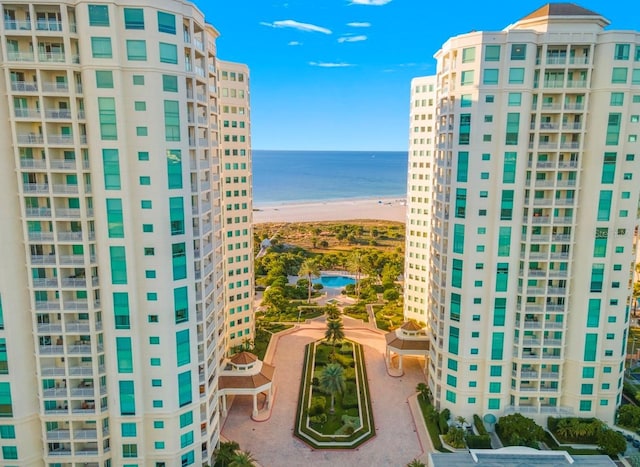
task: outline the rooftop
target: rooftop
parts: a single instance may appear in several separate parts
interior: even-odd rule
[[[521,20],[526,20],[554,16],[594,16],[598,17],[602,15],[572,3],[548,3],[522,18]]]

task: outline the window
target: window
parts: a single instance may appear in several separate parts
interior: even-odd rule
[[[104,5],[88,5],[89,21],[89,26],[104,26],[108,27],[110,25],[109,21],[108,6]]]
[[[495,288],[496,292],[507,292],[508,277],[508,273],[509,267],[508,263],[498,263],[497,266],[496,280],[496,284]]]
[[[124,292],[114,292],[113,295],[114,310],[115,320],[115,329],[130,329],[130,321],[129,308],[128,293]]]
[[[144,76],[142,75],[133,75],[133,85],[144,85],[145,83]]]
[[[149,159],[149,153],[145,151],[141,152],[138,152],[138,160],[141,161],[148,161]]]
[[[119,381],[120,407],[121,415],[135,415],[135,406],[134,385],[134,381]]]
[[[181,189],[183,185],[182,182],[182,175],[181,152],[180,150],[169,150],[167,153],[168,189]]]
[[[186,286],[174,289],[174,308],[175,320],[176,324],[188,321],[188,291]]]
[[[460,105],[462,108],[471,107],[472,105],[472,95],[470,94],[465,94],[460,96]]]
[[[153,424],[154,429],[160,429],[164,428],[164,422],[162,421],[154,421]]]
[[[2,449],[2,453],[3,459],[8,460],[14,460],[18,459],[17,447],[13,446],[3,446]]]
[[[614,60],[629,60],[630,50],[630,44],[616,44],[615,47],[614,56]]]
[[[159,358],[150,358],[150,366],[161,366],[161,359]]]
[[[475,61],[475,47],[470,47],[468,48],[464,48],[462,51],[462,63],[467,63]]]
[[[120,177],[119,162],[118,149],[103,149],[102,152],[103,159],[104,181],[106,190],[118,190],[121,188]]]
[[[486,68],[488,69],[484,69],[483,76],[483,84],[486,85],[496,85],[498,84],[499,74],[499,70],[497,69],[490,69]]]
[[[179,420],[180,428],[183,428],[192,424],[193,422],[193,414],[191,411],[180,415]]]
[[[145,126],[137,126],[136,129],[136,135],[139,136],[148,136],[148,128]]]
[[[519,121],[520,113],[507,113],[506,138],[505,145],[518,145],[519,129]]]
[[[455,218],[465,218],[466,212],[466,207],[467,189],[456,188],[455,211]]]
[[[484,118],[484,122],[489,123],[493,122],[493,115],[485,115]]]
[[[107,97],[98,97],[98,104],[101,139],[109,141],[117,140],[117,127],[116,120],[115,99]]]
[[[512,220],[513,204],[514,194],[514,190],[502,190],[501,209],[501,213],[500,220]]]
[[[614,67],[612,70],[612,78],[611,80],[612,84],[623,84],[627,83],[628,69],[624,67]]]
[[[523,84],[524,82],[525,69],[523,68],[510,68],[509,71],[509,76],[508,80],[509,84]]]
[[[610,221],[610,214],[613,190],[601,190],[600,193],[598,206],[597,217],[597,221]]]
[[[107,216],[108,226],[108,238],[124,238],[123,216],[121,199],[106,199]]]
[[[612,92],[610,95],[610,105],[613,106],[622,106],[624,102],[624,93],[620,92]]]
[[[175,44],[171,44],[160,42],[159,46],[160,54],[160,63],[174,64],[178,64],[177,46]]]
[[[173,279],[174,281],[187,278],[187,267],[185,242],[182,243],[177,243],[172,245],[172,253]]]
[[[178,80],[177,76],[173,75],[162,75],[163,89],[163,91],[168,92],[178,92]]]
[[[516,164],[517,152],[505,152],[503,170],[503,183],[507,184],[515,182],[516,170]]]
[[[587,328],[596,328],[599,326],[600,322],[601,300],[599,299],[589,299],[588,305],[587,322]]]
[[[146,111],[146,102],[144,101],[135,101],[134,103],[134,107],[135,111]]]
[[[640,84],[640,68],[634,68],[632,71],[632,76],[631,80],[634,85]]]
[[[509,93],[508,96],[508,105],[511,106],[521,106],[521,102],[522,94],[518,92],[516,93]]]
[[[15,431],[15,427],[12,425],[3,425],[5,426],[0,426],[0,438],[3,439],[14,439],[16,438]]]
[[[468,145],[470,141],[471,114],[468,114],[460,114],[460,121],[459,140],[459,144],[464,145]]]
[[[465,151],[459,151],[458,154],[457,178],[457,182],[467,182],[468,174],[468,159],[469,153]]]
[[[144,40],[126,40],[127,59],[131,61],[147,61],[146,43]]]
[[[486,95],[485,98],[485,102],[488,103],[493,103],[494,101],[494,96],[492,95]]]
[[[143,9],[139,8],[124,8],[124,15],[125,29],[134,30],[144,30],[144,14]]]
[[[487,61],[500,61],[500,54],[501,46],[499,45],[486,45],[485,48],[485,53],[484,60]]]
[[[474,80],[474,72],[473,70],[469,70],[467,71],[462,71],[461,74],[461,85],[469,85],[473,84]]]
[[[602,171],[601,182],[603,184],[614,184],[616,163],[617,154],[614,152],[605,152],[604,155],[603,167]]]
[[[165,100],[164,103],[165,141],[180,141],[180,128],[179,105],[179,101]]]
[[[610,113],[608,117],[607,131],[606,136],[606,145],[616,145],[619,143],[619,139],[621,120],[621,113]]]
[[[126,458],[136,458],[137,456],[137,445],[135,444],[123,444],[122,447],[122,456]]]
[[[108,37],[91,37],[91,42],[92,58],[112,58],[112,50],[111,39]]]
[[[152,379],[151,382],[152,387],[162,387],[162,380],[160,379]]]
[[[96,84],[97,88],[114,88],[113,76],[112,71],[108,70],[95,70],[96,78]]]
[[[118,372],[121,373],[133,373],[133,364],[132,349],[131,338],[127,337],[116,337],[117,360]]]
[[[110,253],[111,265],[111,276],[112,284],[127,284],[127,272],[126,263],[125,246],[110,246],[109,249]]]
[[[191,371],[186,371],[186,372],[178,374],[179,407],[184,407],[192,402],[192,390],[191,375]]]
[[[140,176],[139,179],[139,184],[142,186],[149,186],[151,183],[151,178],[148,176]]]
[[[511,230],[511,227],[499,227],[498,256],[501,257],[508,257],[510,254]]]
[[[464,244],[465,228],[464,224],[454,224],[454,229],[453,252],[456,253],[464,253]]]
[[[602,292],[603,281],[604,275],[604,264],[600,263],[597,263],[592,266],[591,280],[590,287],[590,292]]]
[[[135,423],[122,423],[121,426],[121,433],[122,437],[135,437],[137,436],[137,432],[136,425]]]
[[[512,44],[511,47],[511,60],[525,60],[526,56],[526,44]]]
[[[154,448],[160,450],[165,448],[165,442],[163,441],[155,441],[154,444]]]
[[[158,31],[163,33],[172,34],[176,35],[176,28],[175,15],[168,13],[158,11],[157,15],[158,21]]]

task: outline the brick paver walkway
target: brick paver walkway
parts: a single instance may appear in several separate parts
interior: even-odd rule
[[[293,435],[297,402],[305,345],[324,336],[325,326],[323,320],[313,321],[281,336],[272,344],[264,360],[276,365],[275,384],[277,388],[271,417],[267,421],[257,422],[251,420],[251,397],[236,397],[222,428],[222,436],[240,443],[241,449],[250,451],[256,460],[264,467],[318,467],[329,466],[333,467],[404,466],[417,456],[426,462],[424,451],[429,448],[421,444],[409,406],[409,398],[414,395],[416,385],[425,380],[421,368],[422,359],[406,358],[404,362],[405,375],[399,378],[389,377],[384,360],[385,347],[384,334],[364,327],[358,321],[344,318],[346,337],[363,344],[376,430],[376,436],[355,450],[314,450]]]

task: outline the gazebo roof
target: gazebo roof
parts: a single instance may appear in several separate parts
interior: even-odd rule
[[[228,375],[220,374],[218,381],[218,389],[257,389],[273,381],[273,376],[275,371],[275,367],[263,362],[262,367],[260,372],[252,375]]]
[[[401,327],[402,330],[409,331],[417,331],[422,330],[422,328],[419,324],[414,321],[406,321]]]
[[[230,358],[230,362],[235,365],[246,365],[254,362],[258,360],[257,356],[249,352],[244,351],[234,355]]]
[[[416,350],[414,351],[427,352],[430,348],[430,341],[424,337],[420,339],[405,338],[398,336],[395,331],[391,331],[385,335],[385,338],[387,346],[399,350],[409,351]]]

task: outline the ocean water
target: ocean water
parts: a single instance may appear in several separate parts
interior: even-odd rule
[[[405,197],[406,193],[408,152],[332,151],[287,151],[253,150],[253,185],[254,205],[258,207],[285,203],[335,200],[339,199]]]

